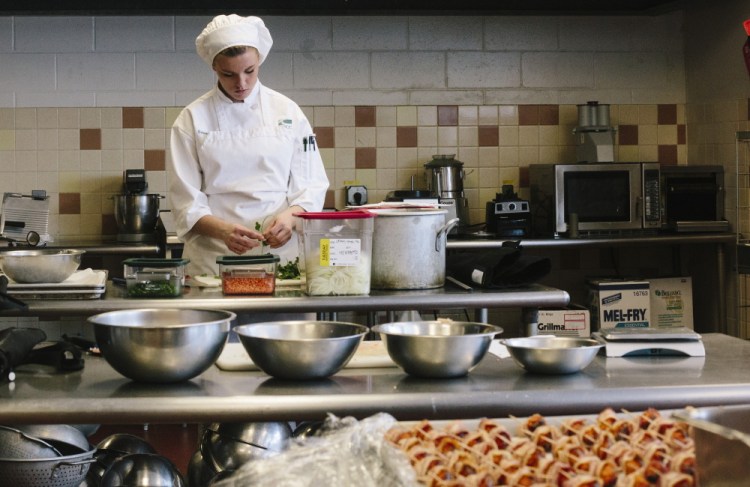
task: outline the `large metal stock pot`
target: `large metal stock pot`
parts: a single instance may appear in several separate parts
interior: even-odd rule
[[[446,258],[446,241],[448,232],[458,223],[458,218],[445,222],[447,210],[434,208],[409,208],[407,209],[378,209],[370,210],[378,215],[374,224],[372,251],[371,287],[375,289],[425,289],[443,287],[445,280]]]

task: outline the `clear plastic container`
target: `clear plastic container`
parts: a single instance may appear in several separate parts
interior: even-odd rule
[[[310,212],[297,214],[302,220],[300,240],[304,255],[304,267],[307,295],[364,295],[370,293],[373,220],[375,214],[365,211],[342,211],[340,212]]]
[[[279,255],[266,254],[254,256],[219,256],[216,261],[219,265],[223,295],[254,295],[273,294],[275,290],[276,276],[276,270],[279,260]]]
[[[124,270],[123,274],[126,282],[128,296],[139,298],[168,297],[177,297],[181,295],[185,280],[185,269],[188,259],[135,258],[123,261]]]

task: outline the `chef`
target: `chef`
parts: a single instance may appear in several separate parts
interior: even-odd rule
[[[272,37],[261,18],[232,15],[215,16],[196,39],[197,54],[215,71],[218,81],[214,87],[182,110],[172,127],[169,198],[178,236],[184,243],[183,257],[191,260],[187,270],[190,275],[218,275],[217,256],[233,254],[256,254],[268,252],[280,255],[282,263],[298,256],[294,212],[321,211],[329,183],[310,124],[299,106],[289,98],[261,84],[257,75],[272,46]]]

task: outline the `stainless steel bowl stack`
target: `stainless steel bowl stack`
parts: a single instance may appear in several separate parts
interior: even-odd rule
[[[373,332],[379,333],[392,360],[408,374],[421,377],[438,378],[460,377],[469,373],[487,353],[493,337],[503,331],[500,327],[488,324],[468,322],[457,322],[450,320],[398,322],[377,325],[372,328]]]
[[[280,321],[242,325],[233,329],[253,362],[265,373],[279,379],[301,380],[318,379],[329,377],[345,366],[354,354],[364,336],[368,332],[368,328],[360,324],[329,321]]]
[[[246,463],[261,458],[267,457],[284,450],[289,440],[292,436],[292,430],[288,423],[282,422],[255,422],[251,423],[216,423],[208,425],[203,432],[198,449],[192,457],[188,467],[188,479],[190,485],[208,485],[219,476],[226,475],[236,470]]]
[[[526,338],[514,338],[501,340],[517,364],[530,372],[545,374],[569,374],[578,372],[588,366],[593,360],[598,352],[604,345],[596,340],[583,338],[567,337],[560,337],[549,335],[540,335]]]
[[[121,374],[135,381],[157,383],[178,382],[188,380],[202,373],[215,363],[224,348],[232,320],[237,316],[233,312],[216,310],[176,309],[137,309],[108,312],[93,316],[87,320],[93,324],[97,344],[108,363]]]
[[[5,274],[15,282],[25,284],[48,283],[58,283],[67,279],[79,268],[82,256],[86,251],[73,249],[31,249],[27,250],[13,250],[0,253],[0,266]]]
[[[137,436],[125,433],[115,433],[101,440],[96,446],[96,452],[94,455],[96,462],[91,466],[87,475],[87,481],[92,485],[99,485],[104,474],[109,467],[118,459],[126,455],[134,453],[143,453],[156,454],[157,452],[149,442]]]

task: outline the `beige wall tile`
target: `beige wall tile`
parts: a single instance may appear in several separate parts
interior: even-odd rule
[[[417,107],[413,106],[397,106],[397,126],[417,126]]]
[[[10,130],[15,129],[15,109],[9,108],[0,108],[0,131],[5,130]]]
[[[335,126],[335,112],[334,107],[329,106],[327,107],[313,107],[313,116],[310,120],[310,123],[315,127],[331,127]]]
[[[7,129],[0,129],[0,151],[11,151],[15,150],[16,146],[15,134],[15,130]]]
[[[353,106],[336,106],[334,110],[334,122],[336,127],[355,127],[355,110]]]
[[[376,109],[376,127],[395,127],[397,124],[397,111],[395,106],[378,106]]]

